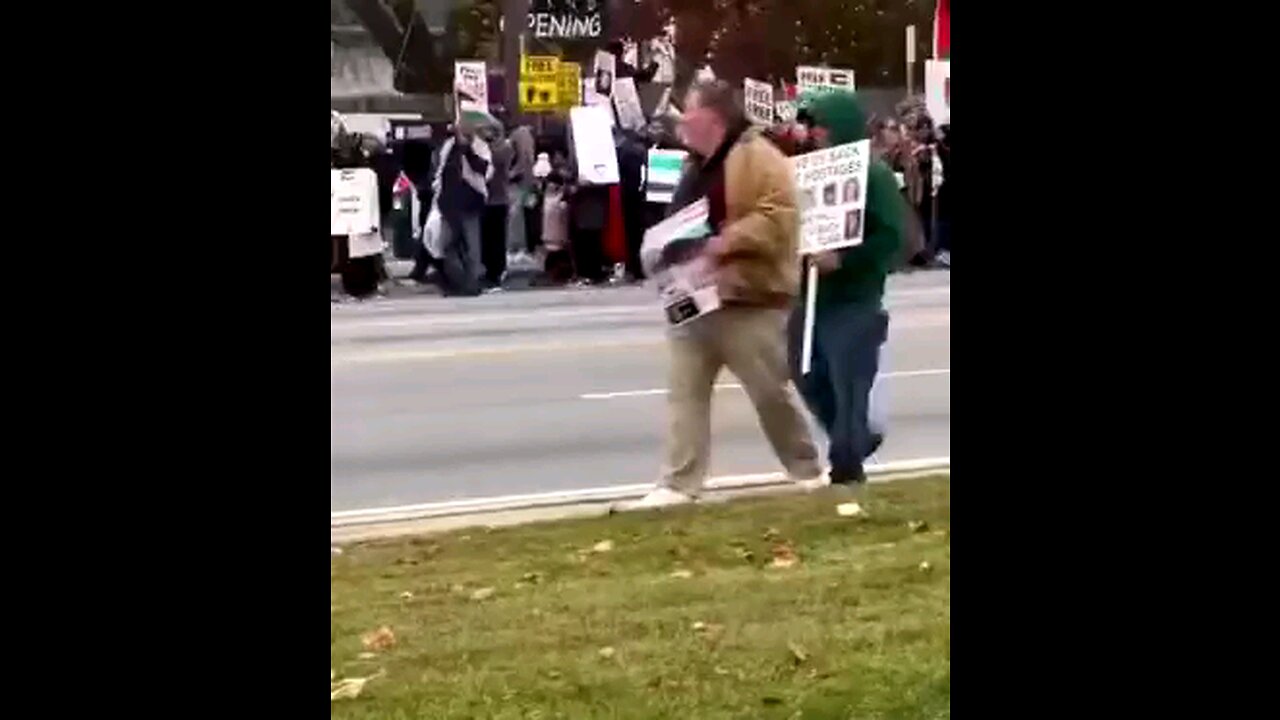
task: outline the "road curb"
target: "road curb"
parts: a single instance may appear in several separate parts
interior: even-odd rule
[[[421,534],[478,525],[503,525],[605,513],[613,503],[639,499],[654,487],[650,482],[575,490],[440,502],[385,508],[331,512],[331,542],[346,542],[412,534]],[[713,501],[718,497],[796,489],[783,472],[715,478],[707,483],[708,500]],[[950,456],[879,464],[866,468],[871,482],[883,482],[950,471]]]

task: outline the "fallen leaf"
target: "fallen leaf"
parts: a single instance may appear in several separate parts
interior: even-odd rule
[[[373,659],[377,657],[376,653],[370,652],[363,652],[356,657],[361,660],[369,660]]]
[[[478,589],[471,593],[471,599],[475,601],[482,601],[490,598],[494,596],[496,589],[492,587],[486,587]]]
[[[755,553],[749,549],[741,548],[737,548],[737,554],[739,558],[745,561],[750,562],[754,561],[755,557]]]
[[[548,670],[546,673],[547,677],[551,679],[558,679],[562,677],[562,673],[556,670]]]
[[[689,579],[693,577],[693,572],[687,569],[678,569],[670,572],[670,577],[674,579]]]
[[[914,533],[919,533],[927,531],[930,527],[926,521],[911,521],[907,523],[910,531]]]
[[[797,663],[803,663],[807,661],[810,656],[804,647],[793,641],[788,643],[788,647]]]
[[[780,531],[775,528],[767,528],[764,532],[762,536],[764,540],[768,540],[770,541],[780,539],[781,535]]]
[[[612,551],[614,548],[614,542],[611,540],[604,540],[597,543],[593,546],[592,551],[596,553],[606,553]]]
[[[465,593],[465,587],[460,584],[454,584],[450,586],[450,591],[455,594],[461,594]]]
[[[463,535],[458,538],[459,541],[467,541],[471,540],[471,536],[469,535]]]
[[[522,590],[531,587],[529,583],[522,581],[518,581],[513,584],[513,589],[518,590]]]
[[[405,600],[410,600],[414,598],[414,594],[409,591],[405,591],[399,594],[400,599]]]
[[[343,554],[342,548],[335,546],[331,546],[331,555],[338,556]]]
[[[699,632],[705,630],[707,626],[705,622],[699,621],[693,622],[692,628],[695,632]]]
[[[344,699],[353,699],[358,698],[365,686],[369,681],[382,676],[385,673],[381,672],[369,677],[362,677],[345,678],[335,683],[331,683],[331,702]]]
[[[543,578],[542,574],[538,572],[530,572],[523,575],[522,579],[526,582],[535,584],[540,582]]]
[[[375,630],[362,636],[361,640],[364,647],[367,651],[379,651],[388,649],[394,646],[396,642],[396,638],[391,629],[387,626],[383,626]]]
[[[780,568],[791,568],[799,562],[799,558],[792,547],[786,544],[774,545],[772,549],[773,558],[770,564],[771,567]]]
[[[336,670],[335,670],[331,668],[331,682],[336,679]]]
[[[616,651],[612,646],[608,646],[600,649],[598,653],[601,658],[607,660],[612,658],[616,655]]]
[[[714,671],[717,675],[726,676],[730,675],[731,673],[729,670],[720,666],[715,666]]]
[[[931,564],[927,561],[922,561],[918,566],[920,571],[926,573],[931,572],[932,568]]]
[[[845,517],[854,517],[865,516],[866,513],[859,503],[855,502],[839,503],[836,508],[838,515]]]

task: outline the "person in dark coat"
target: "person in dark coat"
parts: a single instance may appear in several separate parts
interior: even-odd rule
[[[634,281],[643,280],[644,274],[640,260],[640,250],[645,229],[645,198],[642,185],[643,169],[647,161],[647,146],[637,134],[615,128],[615,142],[617,148],[626,244],[626,268],[629,278]]]
[[[347,295],[359,299],[371,297],[377,293],[379,283],[384,277],[381,254],[357,258],[349,257],[349,244],[346,236],[332,236],[337,252],[335,264],[341,276],[342,288]],[[331,169],[370,168],[372,163],[370,155],[363,143],[360,135],[344,134],[338,140],[337,147],[331,149]]]

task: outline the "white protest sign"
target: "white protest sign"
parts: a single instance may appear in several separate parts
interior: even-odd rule
[[[688,153],[682,150],[661,149],[653,148],[648,150],[646,170],[646,201],[656,203],[670,203],[675,189],[679,182]]]
[[[486,66],[484,61],[455,61],[454,90],[457,112],[471,111],[488,112],[489,106]]]
[[[925,65],[925,92],[927,109],[936,126],[949,123],[950,103],[950,60],[926,60]]]
[[[802,94],[806,92],[826,92],[838,90],[854,92],[855,88],[854,70],[848,69],[831,68],[807,66],[798,66],[796,72],[798,91]]]
[[[675,82],[675,53],[673,43],[667,38],[656,38],[651,40],[649,45],[652,58],[658,65],[658,69],[652,81],[661,84],[670,84]]]
[[[795,101],[789,100],[778,101],[775,105],[775,113],[779,122],[786,123],[790,123],[794,122],[797,116],[798,112]]]
[[[800,253],[805,254],[859,245],[863,237],[865,198],[870,158],[870,140],[864,140],[793,157],[791,161],[796,183],[800,221]]]
[[[774,104],[774,87],[767,83],[748,78],[744,82],[744,106],[746,115],[751,122],[760,125],[773,125],[775,109]]]
[[[680,326],[720,308],[721,304],[715,282],[716,263],[703,252],[707,241],[712,234],[709,218],[709,203],[705,198],[686,206],[646,231],[640,253],[641,261],[646,273],[656,283],[668,325]]]
[[[612,113],[608,106],[573,107],[570,111],[571,130],[580,183],[595,185],[606,185],[620,182],[620,178],[615,145],[612,134]]]
[[[593,65],[593,73],[595,80],[595,90],[601,96],[612,96],[616,72],[616,57],[606,51],[597,51]]]
[[[615,80],[612,98],[614,107],[617,112],[618,122],[624,128],[637,130],[645,126],[646,120],[633,78],[628,77]]]
[[[348,235],[349,257],[364,257],[382,252],[383,246],[380,225],[381,216],[378,195],[377,176],[370,168],[331,169],[331,235]]]

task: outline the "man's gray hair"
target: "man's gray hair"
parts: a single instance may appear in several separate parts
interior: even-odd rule
[[[701,80],[693,83],[686,94],[685,108],[688,108],[689,101],[696,93],[698,106],[710,109],[724,121],[726,126],[732,128],[746,123],[745,113],[737,98],[737,87],[725,81],[717,80]]]

